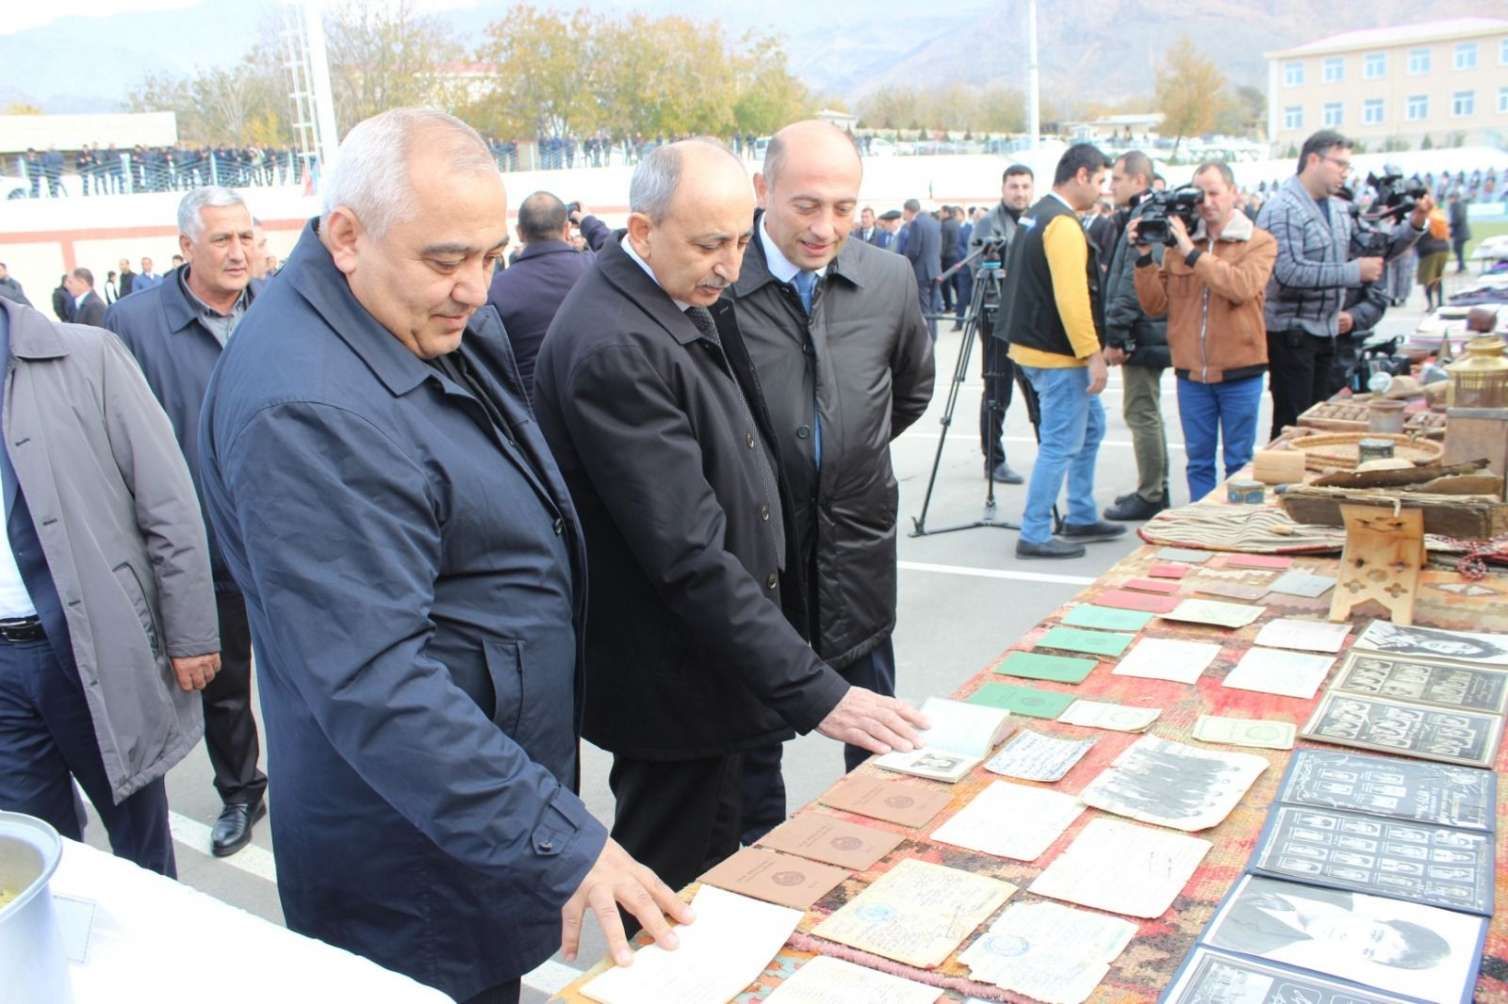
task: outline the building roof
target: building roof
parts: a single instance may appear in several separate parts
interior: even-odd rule
[[[1380,49],[1411,44],[1420,44],[1508,32],[1508,20],[1490,18],[1469,17],[1359,30],[1328,36],[1296,47],[1264,53],[1265,58],[1271,60],[1368,49]]]

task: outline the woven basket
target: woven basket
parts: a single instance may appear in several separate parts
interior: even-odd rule
[[[1290,442],[1292,447],[1304,451],[1307,469],[1317,471],[1340,469],[1354,470],[1359,464],[1359,442],[1364,439],[1385,439],[1395,443],[1395,457],[1408,460],[1418,466],[1441,462],[1444,451],[1442,444],[1401,434],[1358,433],[1332,433],[1304,436]]]

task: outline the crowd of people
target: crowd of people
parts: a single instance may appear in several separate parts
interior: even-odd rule
[[[1231,165],[1210,160],[1191,171],[1198,211],[1150,237],[1156,173],[1146,154],[1070,146],[1048,179],[1017,163],[1004,169],[998,205],[925,211],[917,198],[877,214],[859,201],[864,164],[851,137],[823,122],[796,122],[774,135],[752,180],[745,159],[715,140],[689,139],[651,147],[634,168],[622,231],[545,190],[522,199],[512,236],[494,146],[448,114],[414,109],[386,112],[353,127],[291,256],[275,263],[243,196],[221,185],[191,188],[177,211],[181,261],[165,274],[121,261],[110,304],[85,268],[65,276],[53,323],[0,267],[0,354],[9,358],[7,442],[0,461],[10,516],[0,562],[0,710],[15,726],[0,731],[0,808],[29,812],[78,838],[73,778],[99,810],[116,853],[169,876],[175,869],[163,777],[204,736],[223,808],[212,837],[217,855],[245,847],[270,798],[280,897],[288,927],[363,955],[467,1002],[517,1001],[520,977],[560,948],[573,957],[590,911],[620,963],[639,923],[668,949],[691,912],[672,892],[785,819],[782,743],[813,730],[841,744],[847,770],[872,753],[912,749],[929,722],[895,695],[897,486],[889,444],[926,411],[933,394],[937,319],[976,324],[985,386],[979,421],[985,478],[1025,484],[1018,559],[1072,558],[1170,504],[1160,376],[1173,368],[1192,499],[1251,460],[1264,382],[1274,401],[1274,434],[1335,388],[1332,361],[1386,311],[1385,269],[1430,230],[1429,195],[1364,244],[1343,198],[1353,144],[1330,130],[1309,137],[1291,177],[1249,218]],[[1095,484],[1109,367],[1122,368],[1138,483],[1101,511]],[[611,753],[615,819],[604,827],[576,794],[581,738]],[[1024,474],[1008,466],[1000,427],[1014,388],[1032,397],[1040,447]],[[253,645],[272,776],[258,770],[259,735],[249,698]]]

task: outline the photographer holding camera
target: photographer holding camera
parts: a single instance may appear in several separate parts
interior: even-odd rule
[[[1383,275],[1384,262],[1406,252],[1424,231],[1433,200],[1422,192],[1407,221],[1396,224],[1385,256],[1350,257],[1354,225],[1345,202],[1336,203],[1351,167],[1351,141],[1330,129],[1311,134],[1302,147],[1296,172],[1263,207],[1256,224],[1276,238],[1278,251],[1264,306],[1273,404],[1271,436],[1275,438],[1313,404],[1328,397],[1335,336],[1351,331],[1354,319],[1343,308],[1345,291],[1376,280]]]
[[[1145,230],[1150,230],[1147,210],[1127,226],[1126,241],[1139,252],[1133,273],[1136,293],[1142,309],[1151,315],[1166,314],[1166,336],[1176,377],[1180,421],[1184,436],[1190,499],[1197,502],[1216,486],[1216,447],[1223,441],[1224,476],[1229,477],[1252,459],[1262,386],[1268,358],[1263,312],[1265,292],[1278,251],[1274,238],[1235,209],[1239,195],[1231,169],[1223,160],[1202,163],[1194,175],[1194,185],[1202,192],[1195,231],[1191,237],[1186,219],[1176,211],[1165,217],[1169,245],[1160,267],[1155,263]],[[1191,200],[1183,198],[1174,206],[1187,206]]]

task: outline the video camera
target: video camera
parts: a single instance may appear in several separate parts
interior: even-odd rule
[[[997,268],[1002,267],[1008,242],[1007,238],[992,236],[988,238],[971,238],[970,247],[973,254],[980,258],[980,268]]]
[[[1416,179],[1405,181],[1401,173],[1387,173],[1380,176],[1373,174],[1368,175],[1367,184],[1377,193],[1369,214],[1375,219],[1392,218],[1396,220],[1414,209],[1418,201],[1428,193],[1424,184]]]
[[[1192,235],[1197,225],[1197,215],[1204,198],[1204,191],[1197,186],[1190,185],[1163,192],[1148,192],[1143,198],[1137,231],[1138,242],[1149,245],[1159,243],[1169,246],[1176,244],[1169,223],[1170,218],[1176,217],[1182,220],[1188,232]]]

